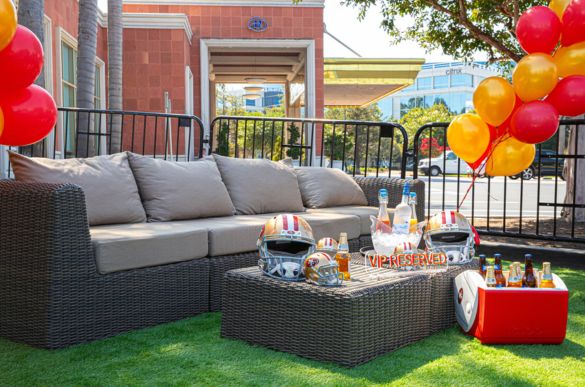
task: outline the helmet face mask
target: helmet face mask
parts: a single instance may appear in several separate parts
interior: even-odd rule
[[[427,224],[424,237],[427,250],[433,253],[442,253],[446,255],[449,264],[464,264],[471,261],[475,253],[475,234],[468,220],[461,214],[455,211],[441,211],[433,216]]]
[[[300,281],[304,280],[304,263],[307,257],[314,252],[315,246],[312,231],[308,223],[300,216],[288,214],[282,214],[268,220],[263,228],[257,243],[260,257],[258,263],[261,270],[267,275],[281,280],[292,281]]]

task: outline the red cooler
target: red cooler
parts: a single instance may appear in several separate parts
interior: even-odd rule
[[[568,291],[563,281],[557,276],[553,274],[554,289],[528,288],[488,288],[479,272],[469,270],[455,277],[454,298],[457,321],[465,332],[476,337],[484,344],[561,344],[565,338],[568,313]]]

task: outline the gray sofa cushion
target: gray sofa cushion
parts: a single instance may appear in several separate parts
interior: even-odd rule
[[[137,182],[146,212],[149,221],[162,221],[203,218],[208,217],[233,215],[235,210],[214,160],[205,159],[193,162],[174,162],[152,158],[130,153],[129,158],[130,164]]]
[[[301,167],[295,169],[298,179],[304,205],[309,208],[321,208],[337,206],[360,205],[365,206],[368,204],[366,196],[354,179],[339,169],[318,167]]]
[[[222,179],[226,186],[237,213],[247,215],[277,212],[299,212],[304,211],[303,203],[296,176],[293,170],[283,164],[264,159],[238,159],[215,155],[214,156],[221,173]]]
[[[79,186],[84,190],[88,217],[90,225],[130,223],[142,222],[146,221],[146,215],[140,199],[136,183],[128,162],[128,155],[124,153],[81,159],[74,159],[56,160],[41,158],[29,158],[10,151],[10,161],[17,181],[48,183],[71,183]]]
[[[208,232],[206,228],[187,222],[166,222],[162,223],[146,223],[90,227],[90,232],[95,254],[97,269],[102,274],[179,262],[204,257],[208,255]]]
[[[360,218],[360,231],[361,235],[371,235],[371,225],[370,216],[377,216],[378,208],[374,207],[366,206],[341,206],[339,207],[322,208],[314,209],[307,209],[308,213],[313,214],[313,213],[328,214],[337,214],[354,215]]]

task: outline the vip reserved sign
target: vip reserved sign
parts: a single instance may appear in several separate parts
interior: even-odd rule
[[[381,268],[397,270],[420,270],[444,268],[448,266],[448,262],[446,254],[442,253],[409,253],[393,254],[388,256],[377,254],[373,249],[365,254],[365,263],[366,267],[379,269]]]

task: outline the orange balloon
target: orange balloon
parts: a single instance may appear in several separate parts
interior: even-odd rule
[[[564,12],[571,0],[551,0],[549,4],[549,8],[550,8],[556,13],[558,17],[562,20],[562,16]]]
[[[486,123],[478,115],[467,113],[455,117],[449,126],[447,132],[447,140],[450,148],[456,155],[468,163],[473,163],[479,159],[485,152],[490,142],[490,131]]]
[[[474,107],[481,118],[488,124],[494,126],[498,126],[505,122],[512,112],[514,108],[516,95],[514,89],[510,83],[501,77],[489,77],[480,82],[473,96]]]
[[[522,101],[528,102],[540,99],[549,94],[555,87],[558,81],[558,71],[551,55],[540,53],[534,53],[526,56],[519,61],[513,73],[513,83],[515,92]]]
[[[1,138],[4,128],[4,117],[1,107],[0,109],[0,136]]]
[[[17,26],[17,22],[16,11],[14,6],[11,0],[0,0],[0,51],[4,49],[12,40],[16,31]]]
[[[553,58],[558,70],[558,76],[564,78],[573,75],[585,75],[585,42],[581,42],[567,47],[560,47],[556,52]]]
[[[486,173],[491,176],[513,176],[523,171],[531,165],[535,156],[535,145],[523,143],[510,136],[496,145],[486,163]]]

